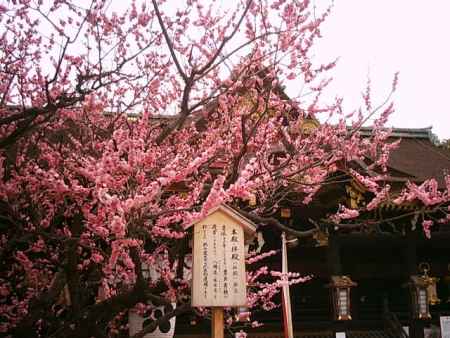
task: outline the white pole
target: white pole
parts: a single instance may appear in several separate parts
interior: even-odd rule
[[[283,311],[284,331],[284,338],[294,338],[293,333],[292,318],[290,296],[288,279],[287,275],[288,271],[287,250],[285,233],[283,231],[282,236],[282,279],[283,283],[282,290],[282,307]]]

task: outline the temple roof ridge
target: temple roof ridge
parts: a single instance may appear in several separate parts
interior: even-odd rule
[[[437,137],[432,132],[432,125],[427,127],[417,128],[402,128],[394,127],[386,128],[387,130],[391,130],[391,137],[400,138],[414,138],[427,139],[433,142],[433,143],[437,142]],[[366,136],[371,135],[373,129],[372,125],[367,127],[361,127],[360,129],[361,135]]]

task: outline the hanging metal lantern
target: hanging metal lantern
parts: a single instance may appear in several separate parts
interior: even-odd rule
[[[436,285],[440,278],[428,276],[428,272],[430,271],[430,265],[427,263],[422,263],[420,264],[419,265],[419,269],[422,273],[422,277],[427,280],[428,285],[427,289],[428,295],[428,301],[429,305],[435,305],[440,303],[442,301],[438,298],[437,294],[437,290]]]
[[[430,269],[429,263],[419,263],[419,269],[422,273],[422,275],[415,275],[410,277],[409,287],[410,287],[412,310],[413,317],[417,319],[427,319],[431,318],[429,307],[431,298],[431,292],[433,292],[433,289],[428,288],[433,285],[433,281],[435,283],[432,278],[428,276],[428,272]],[[437,295],[435,293],[434,297],[437,299]]]
[[[331,295],[333,304],[334,312],[334,316],[335,320],[343,321],[352,319],[351,314],[351,288],[357,286],[357,283],[353,282],[348,276],[331,276],[331,283],[328,285],[331,290]]]
[[[426,279],[421,276],[410,276],[410,288],[412,300],[412,307],[413,317],[417,319],[427,319],[431,318],[429,310],[429,299],[428,290],[429,282],[427,278]]]

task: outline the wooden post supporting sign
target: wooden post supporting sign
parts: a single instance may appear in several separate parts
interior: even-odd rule
[[[213,307],[212,310],[212,317],[211,321],[212,329],[212,337],[215,338],[223,338],[224,336],[224,315],[223,308],[221,307]]]
[[[243,307],[247,305],[246,275],[245,268],[245,241],[252,237],[256,231],[256,226],[250,221],[228,206],[222,204],[212,209],[204,218],[193,223],[194,231],[192,278],[192,293],[191,302],[193,307],[212,307],[212,338],[224,338],[224,316],[223,307]]]

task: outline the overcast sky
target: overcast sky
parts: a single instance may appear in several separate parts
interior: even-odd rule
[[[334,71],[334,82],[330,91],[344,97],[344,107],[353,108],[356,102],[360,102],[360,93],[364,89],[368,73],[372,81],[374,96],[380,101],[388,92],[392,82],[393,75],[396,71],[400,71],[399,86],[395,97],[396,111],[391,119],[391,126],[411,128],[433,126],[433,131],[441,139],[450,137],[450,17],[450,0],[429,0],[425,1],[411,0],[336,0],[332,14],[324,24],[322,29],[323,37],[317,45],[317,59],[340,57],[337,67]],[[320,7],[327,0],[315,0]]]

